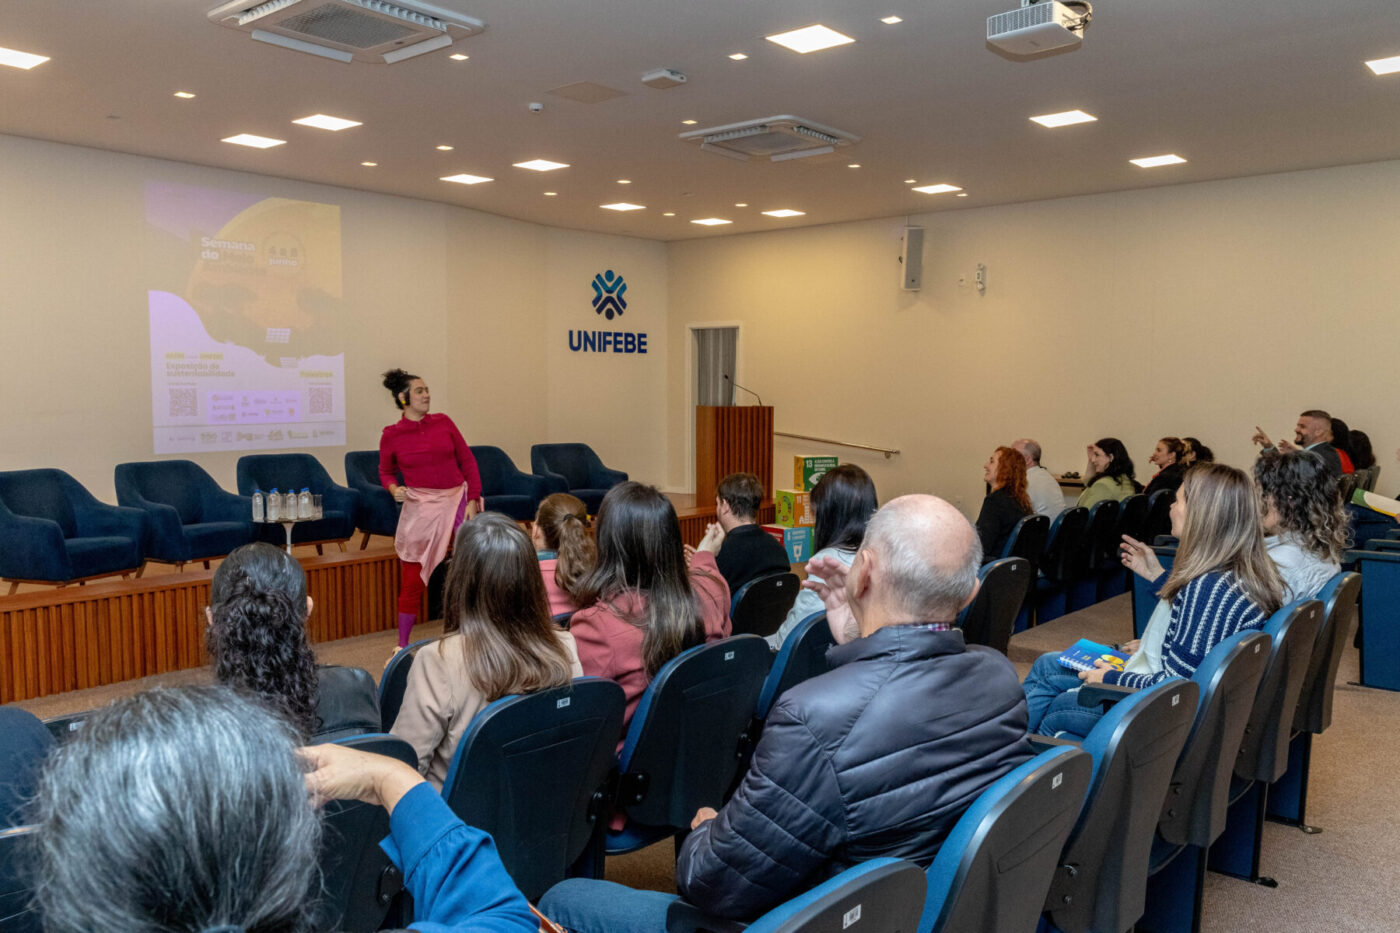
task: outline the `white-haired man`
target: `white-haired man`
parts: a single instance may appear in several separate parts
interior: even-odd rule
[[[991,649],[966,646],[953,620],[975,594],[982,550],[975,529],[952,505],[933,496],[905,496],[888,503],[875,514],[851,566],[827,557],[810,565],[836,644],[827,654],[830,670],[787,691],[771,711],[748,773],[732,798],[718,811],[701,808],[679,853],[675,876],[679,893],[702,911],[725,918],[751,919],[855,863],[882,856],[906,857],[927,868],[959,817],[987,786],[1034,754],[1026,737],[1027,708],[1013,665]],[[660,933],[673,896],[575,878],[554,886],[540,902],[546,915],[579,933]]]
[[[1040,465],[1043,448],[1035,441],[1028,438],[1016,440],[1012,445],[1013,449],[1020,453],[1025,461],[1027,469],[1027,493],[1034,512],[1052,519],[1066,508],[1065,499],[1058,482],[1049,470]]]

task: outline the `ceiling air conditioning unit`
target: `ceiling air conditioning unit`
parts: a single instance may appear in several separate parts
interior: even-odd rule
[[[778,161],[825,154],[860,141],[860,137],[792,115],[780,115],[683,133],[679,138],[698,141],[702,150],[745,161],[755,157]]]
[[[206,16],[215,23],[248,32],[259,41],[344,62],[357,61],[389,64],[451,46],[455,40],[484,32],[485,24],[477,19],[416,0],[231,0],[210,11]]]

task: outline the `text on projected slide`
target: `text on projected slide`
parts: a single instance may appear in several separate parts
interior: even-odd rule
[[[165,287],[148,290],[154,444],[155,453],[294,448],[345,444],[343,304],[339,206],[172,184],[152,183],[147,186],[147,222],[156,235]]]

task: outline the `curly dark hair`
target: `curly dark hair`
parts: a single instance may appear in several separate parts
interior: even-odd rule
[[[235,549],[219,566],[211,583],[210,620],[206,641],[218,682],[247,691],[287,717],[305,739],[312,737],[319,725],[317,713],[318,680],[306,630],[307,607],[306,576],[299,563],[281,549],[261,541]]]
[[[417,375],[408,372],[400,367],[386,371],[383,375],[382,385],[390,391],[396,405],[401,410],[407,407],[403,397],[408,391],[413,380],[421,378]]]
[[[1265,451],[1255,463],[1253,473],[1265,511],[1271,507],[1278,512],[1280,530],[1297,538],[1301,547],[1325,561],[1339,563],[1343,552],[1350,546],[1350,517],[1340,495],[1337,481],[1320,456],[1309,451],[1296,450],[1287,452]]]

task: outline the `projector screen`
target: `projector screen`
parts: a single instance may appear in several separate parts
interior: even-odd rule
[[[151,182],[146,187],[146,218],[163,254],[160,265],[175,270],[183,291],[148,290],[154,452],[158,454],[331,446],[345,444],[344,355],[340,212],[339,206],[174,184]]]

